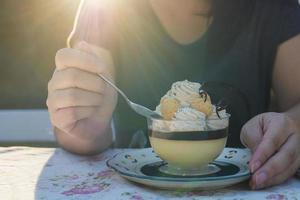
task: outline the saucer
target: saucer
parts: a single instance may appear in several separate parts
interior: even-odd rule
[[[197,189],[201,190],[212,189],[217,189],[230,186],[246,180],[251,176],[248,168],[248,163],[251,156],[250,151],[247,149],[225,148],[221,155],[213,162],[210,164],[219,168],[219,170],[211,173],[207,173],[203,175],[188,176],[180,175],[174,175],[165,173],[159,169],[167,164],[156,155],[152,148],[148,148],[144,149],[128,150],[121,153],[117,154],[112,158],[107,161],[107,166],[113,169],[123,177],[131,181],[152,187],[163,189]]]

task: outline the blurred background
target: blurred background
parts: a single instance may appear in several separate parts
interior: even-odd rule
[[[57,50],[66,46],[66,40],[72,29],[73,23],[80,0],[52,0],[48,1],[34,0],[1,0],[0,9],[0,146],[20,145],[43,146],[52,146],[56,145],[45,103],[47,96],[47,84],[52,75],[55,66],[54,61],[55,54]]]
[[[52,0],[48,1],[34,0],[1,0],[0,13],[0,109],[19,109],[46,108],[45,103],[47,92],[47,83],[54,69],[54,57],[57,50],[66,46],[66,39],[72,28],[74,17],[80,0]]]

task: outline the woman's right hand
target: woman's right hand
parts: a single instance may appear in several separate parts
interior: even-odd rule
[[[106,85],[104,81],[96,74],[102,74],[113,80],[114,74],[113,62],[109,52],[106,50],[85,42],[81,42],[73,48],[65,48],[58,51],[55,58],[56,68],[52,77],[48,84],[48,93],[47,104],[51,121],[54,127],[70,135],[86,139],[100,138],[101,132],[106,131],[111,119],[112,113],[116,104],[117,100],[116,92]]]

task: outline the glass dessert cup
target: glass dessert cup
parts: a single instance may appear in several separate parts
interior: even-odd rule
[[[148,119],[148,131],[150,143],[155,152],[166,164],[160,166],[159,170],[164,173],[180,176],[196,176],[209,174],[218,172],[220,169],[212,163],[221,153],[225,147],[228,135],[229,113],[226,117],[215,119],[211,119],[203,121],[178,121],[174,120]]]

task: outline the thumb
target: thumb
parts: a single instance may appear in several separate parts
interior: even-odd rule
[[[100,47],[89,43],[85,41],[80,41],[74,45],[74,49],[77,49],[84,52],[88,53],[97,57],[97,58],[101,58],[99,59],[106,64],[106,65],[111,66],[113,65],[113,61],[112,56],[109,50]]]

